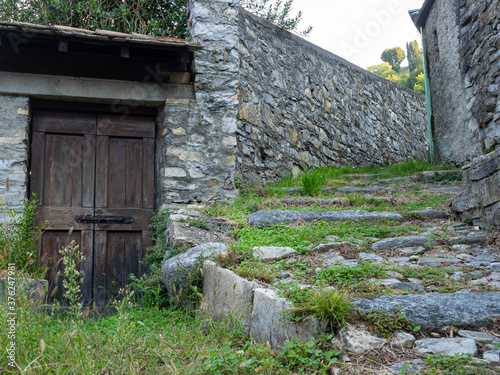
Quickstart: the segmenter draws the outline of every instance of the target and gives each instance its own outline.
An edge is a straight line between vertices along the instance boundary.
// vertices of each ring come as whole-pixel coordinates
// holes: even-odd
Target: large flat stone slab
[[[246,326],[246,333],[249,334],[249,326],[251,322],[251,315],[253,307],[253,293],[257,289],[262,287],[255,282],[249,281],[237,275],[230,270],[219,267],[212,261],[206,260],[203,265],[203,292],[204,300],[202,308],[203,312],[215,321],[225,320],[227,324],[231,323],[230,315],[240,320]]]
[[[268,289],[256,289],[254,293],[253,308],[250,329],[251,336],[263,342],[267,342],[274,348],[283,347],[284,343],[294,338],[299,338],[305,342],[313,340],[316,334],[320,334],[326,331],[327,322],[321,322],[314,318],[310,318],[300,322],[294,322],[286,317],[286,310],[291,308],[291,303],[284,298],[278,296],[275,291]]]
[[[374,299],[360,299],[352,302],[358,308],[365,311],[382,311],[390,313],[404,312],[409,320],[425,329],[433,330],[446,326],[454,326],[462,328],[468,328],[491,325],[495,316],[500,316],[500,292],[480,293],[457,293],[448,294],[431,294],[415,295],[385,296]]]
[[[416,341],[414,349],[416,351],[425,354],[436,354],[453,357],[457,354],[460,355],[465,355],[469,354],[473,356],[477,355],[477,346],[474,340],[469,338],[430,338]]]
[[[288,210],[274,210],[270,211],[259,211],[248,215],[247,219],[249,224],[255,227],[266,227],[275,224],[286,223],[290,223],[302,220],[306,222],[310,222],[318,220],[327,221],[338,221],[363,220],[372,222],[384,220],[390,220],[400,222],[403,220],[402,216],[396,213],[386,212],[373,212],[354,210],[323,212],[304,212]]]
[[[431,238],[424,236],[401,236],[403,237],[389,238],[376,242],[372,244],[372,250],[381,250],[394,247],[398,248],[402,248],[420,246],[424,246],[432,243],[433,242]]]

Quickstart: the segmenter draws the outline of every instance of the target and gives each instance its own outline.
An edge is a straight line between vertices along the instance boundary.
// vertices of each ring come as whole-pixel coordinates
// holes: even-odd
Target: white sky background
[[[294,0],[292,14],[295,15],[300,9],[303,14],[303,19],[299,26],[299,30],[303,30],[309,25],[313,26],[313,30],[306,39],[315,44],[363,68],[381,63],[380,56],[385,49],[400,46],[406,52],[406,43],[417,39],[421,47],[421,37],[411,20],[407,10],[420,9],[425,0]],[[407,66],[406,59],[401,65]]]

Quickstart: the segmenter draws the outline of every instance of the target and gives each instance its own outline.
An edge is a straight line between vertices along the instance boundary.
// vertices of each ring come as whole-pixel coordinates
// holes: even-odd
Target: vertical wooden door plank
[[[108,207],[108,165],[109,143],[109,136],[98,136],[97,139],[96,157],[96,161],[95,202],[96,207]]]
[[[33,132],[32,138],[31,157],[31,191],[36,194],[40,205],[44,205],[43,196],[44,158],[45,140],[45,134],[40,132]]]
[[[110,138],[109,144],[108,182],[109,180],[108,193],[108,207],[117,208],[126,208],[126,177],[129,167],[127,164],[127,140],[123,138]]]
[[[124,260],[124,285],[131,283],[130,273],[139,278],[139,267],[140,255],[142,247],[142,232],[124,232],[125,239]]]
[[[127,146],[126,179],[125,178],[126,196],[126,208],[142,208],[143,166],[143,159],[142,140],[138,139],[128,139],[126,142]]]
[[[83,282],[81,288],[83,299],[84,304],[88,304],[92,301],[93,265],[93,230],[85,230],[81,232],[81,244],[80,249],[82,254],[84,258],[81,264],[80,270],[83,276]]]
[[[95,145],[95,135],[85,135],[84,138],[83,173],[83,178],[82,185],[83,190],[82,207],[94,207],[95,167],[96,152]]]
[[[155,145],[154,138],[143,138],[143,173],[142,177],[143,191],[143,198],[142,207],[144,208],[153,209],[155,205],[155,180],[154,176],[155,170],[154,156],[155,150]]]
[[[125,256],[125,232],[112,232],[108,231],[107,235],[106,254],[107,252],[106,271],[106,294],[107,302],[114,296],[118,295],[119,290],[124,286],[126,277]]]
[[[107,231],[94,231],[94,251],[93,274],[93,298],[96,305],[100,306],[104,305],[106,298],[106,276],[106,265]]]

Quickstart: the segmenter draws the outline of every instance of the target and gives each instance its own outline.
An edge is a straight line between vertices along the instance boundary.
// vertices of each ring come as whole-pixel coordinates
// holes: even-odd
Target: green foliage
[[[275,279],[277,275],[273,270],[271,266],[261,261],[254,260],[252,261],[244,261],[235,267],[233,267],[233,271],[237,274],[247,279],[263,281],[263,282],[270,283]]]
[[[395,314],[392,314],[380,311],[373,311],[366,313],[360,313],[359,318],[366,323],[370,327],[379,332],[382,336],[387,337],[396,332],[401,330],[406,331],[411,331],[416,332],[420,330],[420,327],[409,321],[403,313],[399,312]]]
[[[392,67],[394,71],[399,72],[401,68],[401,63],[405,58],[405,54],[403,50],[399,47],[395,47],[393,48],[387,49],[382,53],[381,57],[382,61],[389,63]]]
[[[301,177],[302,184],[304,191],[304,195],[312,196],[320,194],[321,190],[321,186],[326,183],[326,176],[322,173],[321,169],[314,169],[309,171],[302,174]]]
[[[280,285],[279,293],[291,301],[293,306],[289,311],[294,317],[305,318],[313,316],[321,320],[330,320],[332,326],[338,328],[345,324],[348,315],[352,313],[352,307],[350,303],[350,298],[347,292],[344,290],[329,288],[313,289],[315,288],[301,288],[297,283]]]
[[[486,368],[484,364],[474,363],[470,355],[462,355],[456,354],[452,357],[448,357],[437,355],[432,355],[426,356],[425,360],[430,369],[426,370],[421,374],[426,375],[433,375],[437,374],[448,375],[457,375],[490,374],[491,372]]]
[[[411,73],[417,70],[422,71],[423,71],[423,63],[422,56],[423,54],[416,40],[413,41],[406,44],[407,56],[407,57],[409,64],[409,69],[410,73]]]
[[[312,27],[310,26],[306,29],[302,31],[298,31],[298,26],[302,18],[302,13],[300,10],[296,16],[291,16],[292,6],[294,0],[243,0],[241,4],[251,12],[275,24],[285,30],[297,31],[300,34],[306,36],[312,31]]]
[[[72,316],[75,321],[78,321],[81,316],[83,303],[82,305],[81,285],[83,281],[82,273],[79,269],[80,265],[84,258],[75,241],[71,241],[67,246],[63,247],[60,251],[62,261],[63,271],[59,273],[58,277],[63,277],[63,288],[64,286],[63,296],[66,305],[69,306]]]
[[[322,343],[317,340],[305,342],[293,338],[292,341],[288,341],[284,344],[285,348],[281,353],[284,359],[284,362],[290,372],[297,373],[313,373],[326,375],[330,373],[332,365],[337,362],[337,356],[342,352],[336,350],[328,351],[324,349]]]
[[[350,267],[346,266],[333,266],[319,272],[316,276],[318,280],[345,286],[360,284],[372,278],[384,278],[387,269],[382,266],[372,264],[368,262],[364,262],[358,265]]]
[[[392,68],[392,66],[387,62],[382,62],[382,63],[378,65],[370,66],[366,69],[373,73],[381,77],[386,78],[391,75],[396,74],[397,74]]]
[[[186,0],[130,0],[125,2],[116,0],[28,0],[24,1],[10,0],[5,0],[0,3],[0,18],[5,21],[17,21],[49,25],[62,25],[94,30],[99,29],[110,30],[129,33],[133,32],[151,35],[164,35],[184,38],[187,34]]]
[[[42,278],[46,271],[42,268],[38,259],[38,253],[37,240],[41,235],[46,224],[36,225],[36,210],[38,203],[34,194],[30,200],[25,200],[23,210],[19,215],[12,209],[5,206],[5,202],[0,202],[3,211],[4,223],[0,225],[0,270],[7,269],[7,263],[14,263],[19,271],[32,278]]]

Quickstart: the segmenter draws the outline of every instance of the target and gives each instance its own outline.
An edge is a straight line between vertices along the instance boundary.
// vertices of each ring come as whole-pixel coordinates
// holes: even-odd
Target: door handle
[[[79,215],[75,216],[75,222],[80,223],[92,223],[101,225],[116,224],[130,224],[135,220],[131,217],[118,216],[106,215],[92,215],[88,214],[86,215]]]

